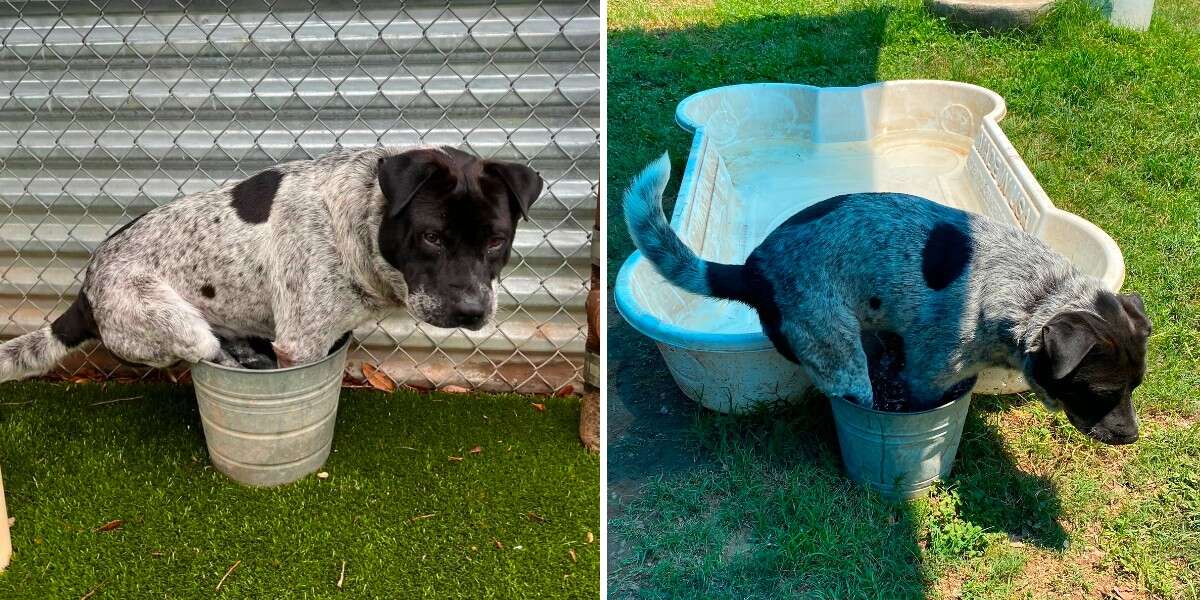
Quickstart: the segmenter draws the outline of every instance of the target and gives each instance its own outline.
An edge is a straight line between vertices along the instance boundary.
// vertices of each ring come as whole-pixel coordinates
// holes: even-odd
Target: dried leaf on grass
[[[471,454],[480,454],[483,452],[483,448],[481,446],[477,445],[469,450],[470,455]]]
[[[370,386],[378,390],[390,393],[395,391],[397,387],[395,381],[383,371],[374,365],[364,362],[362,365],[362,372]]]
[[[545,412],[546,408],[544,403],[531,403],[531,406],[536,410],[540,412]]]
[[[595,540],[594,534],[590,531],[588,531],[585,537],[586,543],[590,544],[594,542]]]
[[[530,520],[539,523],[545,523],[547,519],[531,511],[526,513]]]
[[[498,539],[493,538],[493,545],[498,549],[503,550],[504,548],[504,544]]]
[[[573,563],[577,562],[577,557],[576,552],[572,549],[568,549],[568,554],[571,561]]]
[[[448,393],[466,393],[470,391],[468,388],[462,386],[454,385],[448,385],[441,388],[440,387],[440,391]]]
[[[464,458],[459,456],[452,456],[448,457],[449,461],[454,462],[460,462],[464,461]]]
[[[572,395],[575,391],[573,386],[568,384],[558,390],[553,394],[557,397],[564,397]]]
[[[115,519],[108,522],[95,529],[96,532],[107,532],[115,530],[121,528],[125,522],[121,519]]]

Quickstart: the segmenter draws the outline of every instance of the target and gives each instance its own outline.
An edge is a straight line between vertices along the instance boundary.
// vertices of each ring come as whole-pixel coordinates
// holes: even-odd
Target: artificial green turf
[[[610,285],[632,246],[621,222],[621,192],[636,171],[669,149],[674,175],[667,196],[674,197],[692,136],[674,125],[674,106],[690,93],[722,85],[763,80],[852,86],[879,80],[919,78],[961,80],[994,89],[1008,101],[1002,127],[1055,204],[1093,221],[1119,242],[1127,264],[1126,290],[1142,293],[1154,325],[1145,383],[1134,394],[1144,438],[1132,447],[1108,448],[1087,440],[1030,396],[976,398],[950,485],[924,500],[892,506],[845,482],[827,409],[820,402],[749,417],[722,417],[694,408],[669,381],[655,346],[610,312],[609,347],[610,403],[624,395],[637,440],[610,440],[609,480],[626,476],[613,457],[634,456],[663,432],[636,425],[659,412],[687,412],[694,423],[678,467],[639,481],[645,464],[629,477],[645,487],[619,502],[610,529],[609,583],[615,597],[773,597],[782,592],[812,597],[1200,597],[1200,231],[1200,1],[1159,0],[1151,30],[1144,34],[1112,28],[1085,2],[1064,0],[1036,31],[989,36],[957,29],[927,12],[919,0],[647,2],[614,0],[609,4],[608,273]]]
[[[231,564],[242,561],[221,586],[220,595],[231,598],[356,597],[582,598],[598,596],[599,547],[585,538],[599,533],[599,460],[585,451],[576,438],[578,399],[343,390],[327,480],[313,476],[273,490],[242,487],[215,471],[209,462],[191,387],[151,384],[71,385],[33,382],[0,384],[0,460],[10,516],[14,517],[12,566],[0,576],[0,598],[78,598],[96,589],[92,598],[209,598]],[[95,529],[117,518],[125,525],[107,533]],[[345,562],[344,587],[335,587]],[[544,413],[531,407],[532,401],[546,404]]]

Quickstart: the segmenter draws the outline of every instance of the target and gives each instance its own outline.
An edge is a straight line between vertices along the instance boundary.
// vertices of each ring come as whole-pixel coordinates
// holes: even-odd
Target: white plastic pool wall
[[[933,131],[965,136],[971,143],[964,167],[981,200],[979,206],[963,207],[1015,225],[1051,244],[1083,271],[1100,277],[1111,289],[1119,289],[1125,272],[1119,250],[1092,224],[1075,215],[1055,209],[996,122],[1006,114],[1002,97],[984,88],[953,82],[929,81],[895,81],[857,88],[817,88],[784,84],[752,84],[712,90],[682,102],[676,115],[682,127],[697,130],[671,222],[690,246],[706,259],[739,264],[770,229],[751,227],[742,216],[748,212],[729,175],[721,150],[728,143],[808,138],[817,143],[864,141],[898,132]],[[760,347],[733,352],[705,349],[702,338],[687,347],[658,343],[670,371],[685,394],[709,408],[723,412],[745,412],[762,403],[798,399],[809,385],[800,369],[777,354],[765,341]],[[660,315],[706,315],[705,305],[713,302],[662,283],[666,289],[642,290],[637,295]],[[1029,388],[1017,371],[994,369],[983,372],[976,393],[1015,393]],[[753,117],[766,113],[789,114],[794,117],[781,121]],[[710,118],[719,112],[723,120]]]

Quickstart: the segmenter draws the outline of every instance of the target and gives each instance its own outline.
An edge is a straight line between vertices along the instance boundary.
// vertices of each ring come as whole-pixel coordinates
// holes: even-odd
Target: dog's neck
[[[1022,369],[1033,354],[1040,348],[1042,331],[1049,321],[1061,313],[1072,311],[1093,311],[1096,295],[1105,292],[1103,284],[1096,278],[1080,273],[1062,256],[1050,251],[1043,256],[1027,258],[1022,264],[1027,268],[1019,270],[999,270],[984,277],[987,284],[981,295],[982,313],[987,315],[994,341],[1002,345],[1008,366]],[[1004,293],[988,293],[988,289],[995,290],[1004,289]]]
[[[382,147],[358,153],[356,160],[349,161],[344,171],[329,178],[330,185],[339,188],[323,196],[332,199],[329,206],[336,245],[341,256],[348,276],[363,292],[363,299],[373,311],[401,304],[406,300],[407,288],[403,276],[382,257],[379,246],[379,229],[383,218],[384,200],[376,179],[375,168],[378,158],[390,152]]]

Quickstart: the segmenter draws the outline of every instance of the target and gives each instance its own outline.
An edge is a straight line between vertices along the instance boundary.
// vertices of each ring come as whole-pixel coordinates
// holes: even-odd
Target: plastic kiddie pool
[[[857,87],[823,88],[794,84],[749,84],[715,88],[692,95],[677,105],[676,120],[694,136],[671,223],[688,245],[706,259],[739,264],[779,224],[808,205],[839,194],[859,192],[904,192],[1010,223],[1038,237],[1071,260],[1080,271],[1096,276],[1115,292],[1124,280],[1124,264],[1117,244],[1098,227],[1076,215],[1055,208],[998,125],[1005,113],[1004,99],[991,90],[955,81],[890,81]],[[656,341],[676,382],[687,395],[708,408],[723,412],[745,412],[759,403],[799,399],[809,384],[800,369],[776,352],[761,329],[754,310],[740,304],[694,296],[666,282],[637,251],[622,266],[614,290],[617,309],[635,329]],[[992,369],[981,374],[976,393],[1011,393],[1029,389],[1021,374],[1009,369]]]

